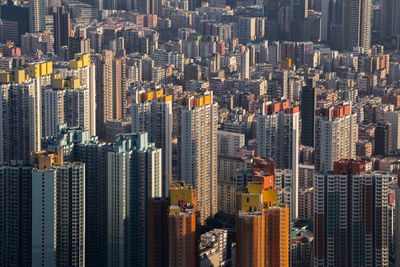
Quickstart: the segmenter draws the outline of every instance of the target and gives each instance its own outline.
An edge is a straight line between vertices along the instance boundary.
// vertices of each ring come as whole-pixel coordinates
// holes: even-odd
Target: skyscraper
[[[61,90],[50,87],[42,88],[42,130],[43,136],[54,136],[57,132],[58,125],[64,124],[64,102],[65,90]]]
[[[299,106],[291,107],[288,101],[283,101],[281,102],[268,102],[263,104],[262,111],[257,117],[257,151],[259,156],[274,158],[275,162],[275,168],[280,169],[292,169],[292,180],[293,178],[291,189],[292,196],[291,211],[291,218],[297,218],[298,178],[298,173],[299,155],[298,157],[300,132],[299,125]]]
[[[81,162],[85,163],[85,238],[85,266],[98,266],[106,262],[107,256],[107,207],[105,203],[107,203],[107,185],[108,181],[107,158],[108,147],[105,143],[98,141],[97,137],[91,137],[89,130],[85,130],[80,128],[67,128],[66,125],[60,125],[57,135],[50,137],[46,137],[42,140],[43,150],[55,152],[62,148],[64,160],[70,162]]]
[[[56,176],[56,226],[56,236],[55,240],[56,244],[56,266],[85,266],[85,180],[85,163],[65,163],[61,166],[57,167]]]
[[[60,150],[55,153],[49,153],[45,151],[37,152],[31,156],[31,165],[35,167],[32,171],[32,197],[31,201],[32,215],[32,266],[54,266],[56,261],[56,228],[55,224],[58,220],[56,219],[57,209],[55,200],[57,195],[56,188],[56,171],[55,166],[62,166],[62,151]]]
[[[332,48],[337,49],[341,49],[342,45],[343,36],[343,5],[344,1],[339,1],[321,0],[321,11],[322,15],[321,20],[321,39],[326,42],[329,42]]]
[[[334,163],[333,172],[323,173],[317,173],[314,182],[314,231],[315,235],[314,256],[314,266],[389,266],[388,243],[388,227],[387,223],[389,183],[393,176],[379,172],[367,172],[364,161],[342,160]]]
[[[169,267],[169,247],[168,226],[169,204],[169,198],[150,198],[148,205],[148,244],[149,248],[148,255],[148,262],[149,266],[160,267]]]
[[[351,108],[350,104],[342,104],[337,106],[333,106],[326,108],[321,108],[316,111],[315,138],[315,153],[314,155],[315,169],[319,171],[333,171],[333,162],[342,159],[351,159],[355,157],[356,153],[356,114],[351,114]]]
[[[8,0],[6,5],[2,5],[0,8],[0,12],[2,23],[3,28],[8,28],[9,30],[3,32],[2,41],[4,42],[9,40],[14,41],[17,46],[21,45],[21,36],[30,31],[30,12],[29,7],[19,6],[14,5],[14,1]]]
[[[382,123],[378,123],[375,130],[374,149],[374,155],[381,155],[388,156],[389,154],[392,150],[392,125],[387,121],[383,121]]]
[[[31,238],[32,234],[31,223],[31,189],[32,167],[26,167],[17,165],[4,165],[0,167],[0,234],[2,242],[0,242],[0,266],[31,266]]]
[[[84,112],[85,110],[85,121],[79,125],[89,130],[91,136],[96,136],[96,108],[97,110],[96,101],[96,86],[97,82],[96,69],[95,63],[91,62],[90,54],[75,54],[74,59],[70,60],[69,68],[66,69],[62,68],[58,68],[56,73],[60,74],[60,78],[67,80],[71,77],[79,78],[79,82],[82,87],[86,89],[87,88],[88,93],[84,93],[85,95]]]
[[[114,59],[113,63],[114,65],[113,69],[114,73],[114,87],[117,92],[116,97],[122,100],[121,101],[116,108],[117,112],[116,118],[119,119],[124,118],[128,113],[129,115],[130,100],[128,97],[129,85],[128,78],[128,74],[127,57],[121,56]],[[119,50],[122,54],[126,53],[124,49]]]
[[[147,133],[140,133],[138,134],[130,134],[120,135],[114,144],[109,145],[107,154],[108,190],[107,196],[108,210],[108,226],[107,257],[108,265],[119,265],[124,264],[126,258],[127,265],[143,266],[147,266],[148,245],[148,200],[161,197],[161,149],[156,149],[153,143],[148,143],[147,138]]]
[[[42,87],[42,118],[43,136],[53,136],[57,134],[57,129],[58,125],[65,124],[70,127],[77,126],[90,130],[90,134],[94,136],[96,132],[95,109],[95,77],[94,64],[90,63],[89,54],[83,55],[76,55],[76,59],[70,61],[69,69],[59,68],[55,70],[56,74],[52,80],[52,86]]]
[[[66,12],[64,8],[65,7],[57,7],[57,11],[53,14],[54,22],[54,47],[56,55],[60,55],[61,47],[69,44],[69,39],[71,36],[71,30],[70,13]]]
[[[30,2],[30,17],[31,21],[30,26],[31,27],[30,32],[35,32],[44,31],[46,28],[45,20],[46,12],[46,0],[34,0]]]
[[[245,135],[243,134],[226,131],[219,130],[218,133],[218,155],[221,156],[232,157],[236,157],[236,155],[245,144]]]
[[[316,90],[312,80],[308,80],[307,85],[302,88],[301,99],[301,124],[302,128],[301,139],[301,143],[306,146],[314,147],[315,123],[316,96]]]
[[[32,196],[31,200],[32,218],[32,266],[85,266],[85,164],[76,162],[75,163],[63,162],[62,150],[60,148],[55,154],[44,151],[36,153],[31,156],[31,163],[36,167],[32,172]]]
[[[130,232],[128,232],[128,248],[127,252],[128,258],[128,265],[143,266],[147,266],[148,249],[149,245],[147,241],[148,239],[148,200],[151,198],[157,198],[162,196],[162,150],[155,147],[153,143],[149,143],[147,133],[140,133],[135,136],[135,149],[132,156],[131,163],[131,170],[127,194],[128,198],[127,217],[127,226]]]
[[[239,39],[241,43],[246,44],[256,39],[256,18],[252,17],[240,17],[238,23],[238,28],[239,26],[238,33]]]
[[[183,182],[174,182],[171,186],[169,192],[170,200],[168,220],[169,244],[169,266],[184,267],[193,267],[197,266],[196,262],[197,260],[198,232],[199,230],[197,208],[197,197],[196,192],[191,185],[187,185]]]
[[[244,52],[244,53],[241,54],[241,60],[240,64],[241,70],[241,78],[244,79],[249,79],[250,77],[250,58],[249,49],[246,48]]]
[[[61,151],[58,151],[57,155],[43,151],[32,155],[32,164],[37,167],[32,173],[32,266],[85,266],[85,165],[82,163],[75,163],[63,162]]]
[[[385,44],[394,49],[399,49],[400,45],[400,19],[399,21],[400,13],[400,0],[383,0],[382,4],[381,23],[380,21],[381,29],[380,28],[381,35],[380,37],[384,40]],[[391,45],[396,44],[393,46]]]
[[[145,131],[148,132],[149,141],[155,143],[156,147],[162,148],[163,158],[162,156],[163,166],[163,184],[162,188],[163,196],[167,196],[169,185],[169,180],[172,174],[172,96],[164,94],[163,89],[158,88],[153,90],[143,87],[138,87],[133,90],[131,97],[131,111],[132,117],[131,124],[133,133],[137,133]]]
[[[14,160],[21,160],[26,163],[29,163],[29,156],[31,152],[40,151],[42,134],[42,81],[49,79],[52,72],[52,65],[50,61],[38,64],[31,65],[39,70],[36,72],[29,71],[28,75],[26,75],[25,69],[15,69],[12,73],[4,72],[0,74],[2,96],[1,98],[2,106],[0,126],[0,162],[7,162]]]
[[[391,125],[392,127],[392,145],[391,150],[394,151],[400,149],[400,112],[398,111],[388,111],[384,113],[384,119],[388,121]]]
[[[278,195],[277,191],[272,189],[264,190],[261,182],[249,182],[248,187],[240,191],[237,196],[239,205],[237,210],[236,223],[236,267],[245,266],[289,266],[289,206],[278,204]]]
[[[64,125],[59,127],[59,133],[53,137],[48,137],[43,140],[43,148],[50,151],[56,151],[62,148],[64,160],[74,162],[81,162],[85,164],[85,226],[85,265],[98,266],[107,261],[109,265],[127,263],[128,265],[147,266],[148,254],[148,200],[152,198],[158,198],[162,196],[162,150],[155,147],[153,143],[148,143],[147,133],[125,134],[118,137],[115,143],[107,144],[90,135],[89,131],[78,128],[68,128]]]
[[[57,79],[52,82],[54,82],[53,87],[47,87],[43,89],[43,103],[42,108],[43,112],[42,116],[43,120],[43,136],[54,136],[57,132],[57,126],[65,123],[70,127],[76,126],[88,129],[90,129],[90,108],[89,89],[80,86],[80,82],[79,78],[71,78],[67,79]],[[59,80],[61,83],[66,82],[63,84],[57,84]]]
[[[198,209],[200,213],[200,222],[204,223],[207,218],[214,215],[217,211],[217,159],[217,138],[218,104],[213,102],[213,96],[211,91],[206,93],[190,96],[180,99],[180,103],[177,110],[178,134],[178,149],[180,165],[180,172],[182,180],[189,184],[193,184],[197,192],[197,197]]]
[[[308,0],[291,0],[291,9],[292,17],[296,19],[303,19],[308,17],[308,9],[309,4]]]
[[[122,98],[117,98],[118,93],[114,89],[114,83],[113,52],[110,50],[103,50],[102,55],[96,54],[94,57],[96,68],[96,75],[97,79],[96,88],[96,132],[99,137],[103,138],[106,136],[105,129],[105,124],[107,121],[117,119],[116,107],[121,105]]]
[[[371,29],[372,7],[372,0],[344,0],[343,19],[343,44],[342,49],[351,51],[355,47],[361,46],[365,49],[370,49],[371,43]]]

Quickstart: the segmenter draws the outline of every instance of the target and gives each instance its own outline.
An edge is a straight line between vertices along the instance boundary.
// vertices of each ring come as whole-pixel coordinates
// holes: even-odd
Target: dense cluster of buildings
[[[138,0],[114,1],[2,0],[0,7],[0,266],[83,266],[193,267],[226,266],[283,267],[326,266],[400,266],[400,86],[400,0],[266,0],[260,1],[206,0]]]

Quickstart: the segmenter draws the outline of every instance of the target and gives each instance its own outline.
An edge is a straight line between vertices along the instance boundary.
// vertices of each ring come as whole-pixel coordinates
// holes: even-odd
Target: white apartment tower
[[[70,60],[69,67],[65,68],[60,68],[55,71],[59,74],[59,79],[66,80],[70,80],[70,77],[79,78],[79,85],[70,86],[74,84],[69,84],[70,90],[73,86],[74,88],[71,89],[81,88],[85,88],[88,92],[84,92],[84,104],[87,112],[84,124],[79,126],[83,127],[89,130],[91,136],[96,136],[96,72],[96,68],[95,64],[91,62],[90,54],[76,54],[71,62]],[[68,87],[68,84],[64,82],[61,87]]]
[[[300,115],[298,106],[293,107],[289,105],[288,100],[280,102],[272,103],[271,102],[265,103],[263,105],[261,114],[258,114],[257,121],[257,151],[259,156],[269,157],[275,159],[275,167],[278,169],[288,169],[292,170],[291,197],[292,201],[291,206],[291,218],[296,218],[298,213],[298,186],[299,142],[300,134],[299,119]]]
[[[85,266],[85,163],[75,163],[63,162],[60,149],[59,153],[50,153],[43,151],[33,154],[31,158],[31,164],[36,167],[32,172],[32,266]]]
[[[35,169],[32,172],[32,266],[54,266],[56,253],[55,238],[55,223],[56,215],[55,198],[56,194],[55,190],[56,170],[49,166],[49,168]]]
[[[143,87],[133,88],[131,95],[131,113],[132,117],[131,121],[132,133],[138,133],[146,131],[148,134],[149,142],[153,142],[155,146],[162,149],[163,177],[163,184],[162,189],[164,197],[168,195],[169,184],[169,180],[172,174],[172,119],[172,96],[164,94],[163,89],[159,88],[153,89]]]
[[[50,136],[55,136],[57,133],[57,126],[63,124],[64,124],[64,106],[65,90],[61,90],[55,89],[51,87],[47,87],[42,89],[42,133],[43,137]]]
[[[315,161],[315,169],[318,171],[333,171],[333,162],[342,159],[353,159],[356,155],[356,129],[357,125],[356,120],[356,114],[351,114],[351,108],[350,104],[342,104],[344,105],[334,106],[327,108],[322,108],[316,111],[315,138],[315,153],[314,157]]]
[[[47,9],[45,0],[32,0],[30,3],[30,32],[37,32],[44,31],[46,28],[45,18],[46,14],[46,9]]]
[[[12,72],[6,72],[0,73],[1,102],[0,109],[0,162],[8,162],[11,160],[21,160],[26,163],[29,163],[29,156],[31,152],[40,151],[41,147],[42,129],[42,100],[41,84],[42,80],[41,76],[47,75],[47,70],[46,66],[49,66],[51,72],[51,63],[43,63],[44,69],[41,74],[34,76],[30,72],[27,76],[24,69],[17,69]]]
[[[366,171],[366,162],[353,160],[341,160],[334,163],[333,172],[317,172],[314,179],[314,260],[314,266],[389,266],[388,212],[389,204],[389,183],[394,179],[393,175],[382,172],[372,172]]]
[[[181,175],[180,179],[183,180],[188,184],[193,184],[197,192],[197,202],[200,213],[200,222],[203,224],[207,218],[214,215],[217,211],[217,149],[217,132],[218,110],[218,104],[213,102],[213,96],[210,91],[205,93],[186,97],[180,100],[180,104],[178,107],[177,119],[179,123],[179,137],[178,142],[179,142],[180,170]]]
[[[53,136],[57,134],[57,129],[58,125],[66,124],[69,127],[80,127],[86,129],[90,129],[90,118],[93,113],[90,104],[90,93],[88,88],[80,87],[76,88],[66,87],[62,88],[44,87],[42,95],[43,104],[42,107],[43,129],[42,129],[44,137],[49,136]]]

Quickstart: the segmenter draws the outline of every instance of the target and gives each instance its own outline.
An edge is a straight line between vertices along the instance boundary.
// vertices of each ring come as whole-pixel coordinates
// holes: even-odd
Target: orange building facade
[[[236,266],[271,267],[289,267],[289,206],[278,204],[278,194],[276,190],[272,189],[265,190],[262,182],[250,182],[247,188],[238,192],[238,209],[236,223]]]
[[[197,216],[196,197],[196,192],[191,185],[187,185],[183,182],[174,182],[169,189],[170,202],[168,219],[169,239],[169,266],[182,267],[192,267],[196,266],[197,260],[197,250],[198,246],[197,242],[198,238],[198,224],[199,216]]]

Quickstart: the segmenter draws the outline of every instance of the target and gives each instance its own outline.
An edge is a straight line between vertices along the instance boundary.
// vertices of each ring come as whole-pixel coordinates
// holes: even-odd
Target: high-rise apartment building
[[[53,80],[53,86],[43,88],[42,93],[42,118],[43,136],[54,136],[57,132],[57,126],[60,125],[65,124],[70,127],[75,126],[90,129],[90,120],[91,116],[94,112],[94,108],[90,106],[90,94],[89,89],[81,86],[79,78],[70,78],[68,79],[57,79]],[[62,84],[58,84],[59,81]]]
[[[85,266],[85,180],[85,163],[65,163],[61,166],[57,167],[56,176],[56,207],[57,207],[55,228],[56,233],[55,243],[56,241],[56,261],[55,266]]]
[[[60,68],[55,70],[56,74],[52,81],[52,86],[42,87],[42,100],[43,136],[53,136],[57,134],[57,129],[58,125],[66,124],[69,127],[77,126],[89,130],[92,136],[96,134],[95,107],[95,78],[94,65],[90,63],[90,59],[88,54],[84,55],[76,55],[76,59],[71,61],[69,69]]]
[[[236,157],[238,152],[239,152],[242,147],[245,146],[245,135],[243,134],[225,131],[219,130],[218,133],[218,155],[221,156],[232,157]]]
[[[161,149],[155,148],[153,143],[148,143],[147,137],[147,133],[141,133],[137,134],[125,134],[118,137],[115,143],[108,146],[107,159],[108,192],[107,194],[108,212],[107,233],[108,231],[107,250],[107,256],[108,266],[124,264],[126,258],[127,265],[143,266],[147,266],[148,245],[148,214],[149,210],[148,203],[150,199],[161,197],[162,193],[161,176]]]
[[[342,50],[347,50],[352,51],[354,47],[361,47],[367,50],[370,49],[371,43],[372,13],[372,0],[351,0],[335,1],[323,0],[321,3],[321,8],[322,16],[321,20],[322,32],[322,40],[329,42],[332,48]]]
[[[63,162],[62,151],[60,150],[55,154],[44,151],[36,153],[31,156],[31,163],[36,167],[32,172],[32,196],[31,200],[32,218],[32,266],[85,266],[85,164],[77,162],[73,163]]]
[[[47,137],[42,140],[43,148],[45,150],[54,152],[61,148],[63,152],[64,160],[70,162],[81,162],[85,163],[85,223],[86,227],[85,232],[85,265],[90,266],[98,266],[106,262],[107,256],[107,195],[108,172],[107,167],[107,159],[108,147],[105,143],[98,141],[97,137],[91,137],[89,130],[85,130],[80,128],[68,128],[64,125],[60,125],[57,135],[51,137]]]
[[[8,30],[3,30],[1,42],[12,41],[18,46],[21,45],[21,36],[30,31],[30,11],[29,7],[21,6],[14,5],[14,2],[9,0],[6,5],[2,5],[0,8],[0,17],[2,21],[2,28]]]
[[[238,27],[238,34],[240,42],[244,44],[255,40],[256,38],[256,18],[254,17],[241,17],[243,18],[239,18]]]
[[[197,196],[196,191],[191,185],[187,185],[183,182],[174,182],[171,186],[169,192],[170,200],[168,220],[169,240],[169,266],[184,267],[193,267],[197,266],[198,232],[199,231],[197,207]]]
[[[130,205],[128,203],[127,188],[129,188],[130,179],[131,163],[130,165],[132,153],[131,149],[133,140],[128,138],[122,138],[112,145],[107,153],[107,220],[107,266],[120,266],[124,264],[127,253],[126,249],[127,247],[126,241],[128,229],[126,224],[127,220],[127,210]]]
[[[30,32],[35,32],[44,31],[46,28],[45,19],[46,13],[47,15],[46,4],[46,0],[34,0],[30,2],[30,21],[31,19],[30,28],[31,26]]]
[[[304,229],[294,229],[295,235],[291,235],[290,246],[290,266],[295,267],[312,266],[314,238],[313,233],[308,230]],[[302,227],[305,228],[307,227]]]
[[[197,204],[200,215],[200,222],[204,223],[207,218],[214,215],[217,211],[218,204],[217,191],[217,148],[217,138],[218,104],[214,102],[212,92],[207,92],[202,94],[189,96],[181,99],[180,100],[177,112],[178,130],[178,149],[180,164],[180,176],[187,184],[193,184],[197,192]]]
[[[52,72],[52,62],[43,62],[45,63],[34,64],[30,66],[27,74],[24,69],[16,69],[12,72],[4,72],[0,74],[1,98],[2,106],[0,126],[0,162],[10,162],[10,160],[21,160],[26,163],[29,163],[29,156],[31,152],[41,151],[42,125],[42,85],[49,79]]]
[[[123,115],[123,100],[122,102],[123,96],[122,97],[123,88],[122,90],[123,82],[123,74],[125,62],[123,59],[119,58],[113,58],[112,70],[113,76],[113,103],[114,103],[113,107],[113,111],[115,118],[113,119],[121,119]],[[125,96],[126,94],[127,88],[125,84]]]
[[[97,54],[93,55],[92,59],[95,63],[96,67],[96,80],[97,78],[96,87],[96,119],[97,135],[101,138],[106,138],[107,135],[106,130],[106,125],[107,121],[122,119],[127,113],[128,103],[128,76],[127,59],[123,57],[116,58],[112,50],[103,50],[101,54]]]
[[[57,7],[57,11],[53,14],[54,24],[54,47],[56,55],[60,55],[61,49],[61,47],[68,45],[69,41],[69,39],[71,36],[71,30],[70,13],[66,12],[64,8],[65,7]]]
[[[0,234],[2,242],[0,242],[0,266],[16,266],[20,267],[27,266],[31,266],[31,239],[32,235],[31,222],[31,189],[32,167],[27,167],[16,164],[14,165],[5,165],[0,167]]]
[[[148,132],[149,141],[155,143],[155,146],[162,149],[163,175],[163,184],[162,188],[163,196],[167,196],[169,185],[169,180],[172,175],[172,96],[164,94],[163,89],[159,89],[151,90],[150,88],[141,87],[133,89],[131,96],[131,113],[132,117],[131,122],[133,133],[143,132],[144,131]]]
[[[236,210],[236,198],[237,178],[236,174],[238,170],[247,170],[248,166],[246,165],[251,165],[252,159],[251,157],[240,157],[224,156],[218,155],[218,210],[227,214],[235,214]]]
[[[280,169],[288,169],[292,170],[292,178],[293,180],[291,184],[292,201],[291,206],[291,217],[296,219],[297,215],[298,181],[299,148],[300,136],[299,119],[300,115],[298,106],[292,107],[287,100],[280,102],[272,102],[264,103],[262,109],[261,114],[258,114],[257,122],[257,151],[259,156],[274,158],[275,164],[275,168]]]
[[[316,111],[315,138],[315,151],[314,155],[315,169],[319,171],[333,171],[333,162],[342,159],[351,159],[355,157],[356,153],[356,114],[351,114],[351,108],[350,104],[342,104],[337,106],[333,106],[326,108],[321,108]]]
[[[149,248],[148,255],[148,262],[149,266],[160,267],[169,267],[169,247],[168,226],[169,204],[169,198],[150,198],[148,202],[148,244]]]
[[[148,200],[151,198],[158,198],[162,196],[162,153],[161,149],[155,147],[154,143],[149,143],[147,133],[141,133],[136,136],[136,147],[133,152],[131,166],[132,170],[130,176],[130,181],[128,193],[127,225],[130,233],[128,231],[128,265],[143,266],[147,266],[148,245]]]
[[[121,115],[121,113],[117,111],[117,107],[121,107],[122,97],[116,97],[121,96],[120,92],[117,92],[114,87],[114,56],[112,50],[103,50],[101,55],[99,54],[94,55],[94,59],[96,67],[96,75],[97,79],[96,88],[96,131],[98,136],[102,138],[106,136],[105,129],[105,125],[107,121],[117,119],[121,119],[116,115]]]
[[[381,33],[381,38],[383,38],[385,42],[385,47],[387,43],[387,45],[392,46],[393,49],[399,49],[400,45],[400,19],[399,21],[400,13],[400,0],[383,0],[382,3],[382,10],[380,23],[381,27],[380,31]],[[391,45],[396,44],[393,46]]]
[[[379,172],[367,172],[365,161],[341,160],[334,163],[333,172],[323,173],[316,173],[314,184],[314,235],[315,239],[314,250],[314,266],[389,266],[388,221],[388,206],[389,182],[393,179],[392,175]]]
[[[374,155],[381,155],[388,156],[389,154],[392,150],[392,125],[386,120],[381,123],[378,123],[375,130],[374,147]]]
[[[342,49],[352,51],[354,47],[358,47],[359,46],[365,49],[370,49],[371,43],[371,34],[372,4],[372,0],[345,0],[343,3],[343,44]]]
[[[56,171],[56,166],[61,166],[63,162],[61,151],[60,149],[57,153],[49,153],[46,151],[37,152],[31,156],[31,165],[35,167],[32,171],[32,196],[31,200],[32,216],[32,266],[54,266],[56,262],[56,249],[57,247],[55,241],[57,239],[56,234],[56,227],[55,223],[61,219],[57,217],[57,213],[56,200],[57,196]]]
[[[250,56],[249,49],[246,48],[244,52],[241,55],[240,59],[241,77],[243,79],[249,79],[250,77]]]
[[[388,111],[384,113],[384,119],[390,123],[392,128],[391,137],[392,137],[391,144],[391,150],[394,151],[400,149],[400,112],[398,111]]]
[[[64,125],[59,127],[59,133],[53,137],[48,137],[43,140],[43,148],[50,151],[56,151],[62,149],[64,159],[73,162],[81,162],[85,164],[85,207],[86,226],[85,233],[85,259],[86,265],[97,266],[105,262],[112,265],[126,262],[130,265],[141,266],[147,266],[149,244],[147,238],[149,233],[148,214],[148,200],[162,197],[162,151],[147,141],[147,133],[125,134],[119,136],[115,143],[107,144],[90,135],[89,131],[74,127],[68,128]]]
[[[307,85],[302,88],[301,97],[301,137],[301,141],[302,145],[314,147],[314,143],[315,119],[316,99],[317,97],[315,88],[312,80],[308,80]]]
[[[275,189],[264,190],[261,182],[249,182],[247,188],[238,192],[238,200],[239,205],[237,210],[236,225],[236,266],[289,266],[289,206],[278,204],[278,193]]]
[[[83,106],[85,115],[84,116],[85,120],[78,125],[89,130],[91,136],[96,136],[96,112],[97,108],[96,101],[96,78],[97,80],[96,72],[96,68],[95,64],[91,61],[90,54],[75,54],[74,59],[70,60],[69,64],[69,68],[58,68],[54,71],[60,75],[52,81],[62,86],[72,85],[70,81],[68,84],[68,80],[71,80],[70,76],[71,77],[79,79],[79,85],[86,91],[83,93],[70,93],[73,95],[83,95],[85,101]]]

